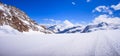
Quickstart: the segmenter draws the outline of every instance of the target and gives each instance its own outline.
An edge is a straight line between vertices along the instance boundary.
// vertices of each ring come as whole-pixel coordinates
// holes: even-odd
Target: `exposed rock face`
[[[29,18],[24,12],[19,9],[15,7],[6,5],[7,4],[0,3],[0,26],[7,25],[8,25],[21,32],[28,32],[29,30],[38,31],[46,33],[51,33],[51,32],[45,29],[45,26],[41,26],[39,25],[34,21]]]
[[[69,28],[65,29],[62,31],[56,32],[59,33],[80,33],[82,29],[81,30],[81,26],[76,26]]]

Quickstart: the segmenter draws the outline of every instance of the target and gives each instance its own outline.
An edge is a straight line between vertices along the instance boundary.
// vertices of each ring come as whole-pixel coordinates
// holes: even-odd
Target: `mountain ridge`
[[[89,24],[85,26],[75,26],[75,25],[71,27],[65,28],[64,29],[65,26],[58,25],[54,25],[47,28],[58,34],[65,33],[86,33],[100,30],[116,30],[116,29],[120,30],[120,24],[113,24],[105,22],[101,22],[96,24],[92,23],[94,24]],[[63,29],[61,31],[61,26]],[[59,26],[59,27],[58,28],[58,26]]]
[[[38,24],[29,17],[28,17],[26,13],[19,9],[15,7],[1,3],[0,4],[0,26],[8,25],[17,30],[20,32],[29,32],[29,30],[37,31],[45,33],[52,33],[52,32],[46,29],[45,30],[45,26],[42,26]]]

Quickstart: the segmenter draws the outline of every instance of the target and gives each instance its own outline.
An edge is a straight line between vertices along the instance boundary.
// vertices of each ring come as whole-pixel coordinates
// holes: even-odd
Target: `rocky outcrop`
[[[25,13],[19,9],[15,7],[6,5],[7,4],[0,3],[0,26],[7,25],[8,25],[17,30],[20,32],[29,32],[29,30],[38,31],[46,33],[52,33],[44,28],[46,27],[42,25],[43,26],[38,25],[35,21],[31,20],[26,14],[27,13]],[[49,32],[46,32],[47,31]]]

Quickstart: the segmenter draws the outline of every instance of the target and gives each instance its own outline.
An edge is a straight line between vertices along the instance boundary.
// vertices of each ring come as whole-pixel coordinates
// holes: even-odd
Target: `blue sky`
[[[32,19],[37,21],[39,23],[50,23],[50,21],[46,21],[49,19],[60,20],[62,21],[67,20],[71,21],[73,23],[90,22],[97,16],[103,13],[94,12],[94,13],[92,12],[96,7],[101,6],[108,6],[115,5],[119,3],[120,3],[120,1],[118,0],[1,0],[2,2],[16,7],[22,10],[28,14],[28,16],[32,18]],[[120,16],[119,13],[120,11],[119,10],[117,11],[112,12],[114,13],[114,16]]]

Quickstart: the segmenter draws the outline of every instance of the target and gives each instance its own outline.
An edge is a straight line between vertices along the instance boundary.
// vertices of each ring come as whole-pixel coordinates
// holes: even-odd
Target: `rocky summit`
[[[53,33],[51,31],[47,30],[45,26],[41,25],[38,25],[35,21],[30,19],[30,17],[28,17],[26,13],[15,7],[1,3],[0,4],[0,26],[8,25],[9,26],[13,28],[14,29],[18,30],[20,32],[29,32],[29,30],[35,31],[39,31],[45,33]]]

